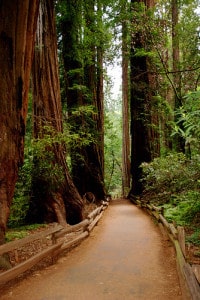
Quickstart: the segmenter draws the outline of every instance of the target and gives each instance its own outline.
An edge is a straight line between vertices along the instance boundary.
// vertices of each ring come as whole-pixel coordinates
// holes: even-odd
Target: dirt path
[[[173,248],[168,241],[164,241],[157,226],[153,222],[149,216],[126,200],[116,201],[115,199],[104,214],[103,218],[91,234],[89,238],[83,241],[81,245],[74,249],[63,257],[54,265],[35,273],[15,286],[9,289],[5,295],[0,296],[0,300],[7,300],[11,299],[20,300],[106,300],[138,299],[153,300],[173,300],[184,299],[181,293],[177,274]]]

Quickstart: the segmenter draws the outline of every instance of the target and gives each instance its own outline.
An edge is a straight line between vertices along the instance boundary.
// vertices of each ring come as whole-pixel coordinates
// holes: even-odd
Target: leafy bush
[[[25,224],[25,218],[29,209],[31,192],[34,181],[39,179],[45,183],[41,188],[41,194],[44,189],[54,191],[58,189],[62,184],[64,180],[63,169],[56,161],[55,153],[57,147],[66,147],[63,145],[67,145],[71,147],[85,146],[90,144],[96,142],[96,134],[90,130],[93,121],[92,117],[96,114],[93,106],[83,106],[76,109],[71,112],[74,117],[74,124],[64,126],[63,132],[58,131],[47,122],[45,124],[42,129],[38,134],[39,138],[33,140],[31,133],[32,128],[30,124],[30,117],[28,120],[28,128],[25,139],[25,155],[24,164],[19,171],[18,182],[17,180],[14,198],[11,207],[11,211],[8,222],[8,227],[11,228]],[[75,130],[76,123],[78,115],[81,118],[85,117],[84,127],[79,125],[79,131]],[[70,162],[69,156],[65,158]]]
[[[165,217],[170,221],[176,221],[180,225],[195,223],[196,224],[200,222],[200,158],[197,154],[192,160],[188,160],[184,154],[180,153],[172,154],[172,153],[164,157],[155,159],[150,163],[142,163],[142,168],[144,176],[143,181],[145,188],[143,195],[143,198],[155,203],[157,205],[163,205],[165,209]]]
[[[6,242],[9,242],[14,240],[19,239],[26,237],[29,233],[31,231],[32,231],[48,226],[45,224],[33,224],[31,225],[21,226],[7,231],[6,234]]]
[[[171,222],[174,221],[179,225],[186,225],[194,223],[199,223],[200,205],[200,192],[196,191],[190,191],[174,196],[170,203],[164,205],[165,211],[165,216],[167,220]]]
[[[31,157],[27,157],[24,161],[24,165],[20,168],[19,173],[18,180],[16,184],[15,193],[11,207],[11,210],[8,222],[8,227],[14,227],[19,226],[24,224],[25,219],[29,206],[29,201],[31,189],[31,182],[32,162]]]
[[[186,242],[189,242],[195,245],[200,245],[200,228],[195,228],[194,232],[189,236],[186,238]],[[197,252],[197,253],[199,257],[199,252]]]
[[[143,182],[145,185],[145,192],[149,192],[157,194],[157,200],[162,202],[167,202],[170,200],[171,194],[181,191],[188,182],[188,177],[186,163],[186,157],[181,153],[179,154],[169,154],[168,156],[154,159],[151,163],[144,163],[141,165],[143,173]]]
[[[200,90],[192,92],[191,92],[187,94],[184,98],[184,104],[177,110],[175,112],[176,117],[177,121],[173,125],[171,124],[173,128],[172,136],[177,135],[181,137],[185,140],[185,149],[187,154],[190,158],[194,156],[195,154],[199,152],[200,146],[200,108],[199,110],[200,104]]]

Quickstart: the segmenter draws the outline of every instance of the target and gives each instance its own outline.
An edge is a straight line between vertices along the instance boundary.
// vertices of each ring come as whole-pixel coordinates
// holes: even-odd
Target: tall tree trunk
[[[82,11],[82,1],[77,2],[76,0],[70,0],[61,4],[65,6],[65,10],[60,21],[60,26],[62,37],[62,54],[64,66],[65,80],[65,88],[67,105],[67,109],[68,117],[67,122],[69,122],[72,134],[76,133],[79,134],[81,128],[82,132],[85,128],[85,124],[84,115],[80,114],[79,116],[73,114],[73,110],[78,108],[84,105],[84,86],[83,63],[83,59],[81,51],[82,45],[82,24],[83,20]],[[84,162],[84,154],[83,147],[77,143],[70,148],[72,176],[74,182],[80,194],[82,195],[86,192],[84,183],[85,175],[83,170]]]
[[[93,192],[98,200],[104,198],[103,169],[104,160],[103,151],[103,87],[102,64],[102,51],[101,47],[96,48],[94,36],[95,32],[94,28],[95,26],[94,1],[90,1],[78,2],[74,0],[68,0],[66,5],[66,9],[61,21],[63,52],[63,58],[65,71],[67,102],[68,114],[71,127],[74,133],[85,135],[87,140],[88,134],[94,137],[96,135],[97,142],[92,142],[88,145],[75,143],[71,149],[71,154],[72,176],[74,182],[81,196],[87,192]],[[96,114],[88,115],[86,108],[86,113],[82,113],[78,116],[71,113],[72,109],[82,106],[90,106],[94,106],[96,110]],[[82,26],[85,21],[85,27]],[[84,46],[87,49],[84,51]]]
[[[130,187],[130,142],[129,121],[129,67],[129,51],[127,38],[128,36],[127,19],[122,22],[122,192],[123,196],[126,196],[127,191]]]
[[[131,86],[131,137],[132,135],[131,144],[131,163],[132,185],[131,189],[130,194],[137,195],[141,193],[143,189],[143,186],[141,182],[142,175],[142,171],[140,167],[142,162],[150,162],[153,156],[152,149],[152,133],[149,129],[152,121],[151,108],[152,103],[151,102],[152,98],[151,87],[151,78],[148,73],[149,62],[147,55],[137,55],[137,51],[142,49],[146,49],[146,45],[147,41],[142,28],[139,31],[132,35],[131,56],[130,62],[131,66],[130,78]],[[146,9],[153,4],[152,1],[139,1],[132,0],[131,2],[132,4],[140,2],[145,4]],[[133,21],[133,26],[135,25]]]
[[[8,216],[10,211],[10,207],[13,196],[18,173],[19,166],[23,163],[24,145],[24,139],[28,101],[29,80],[32,61],[34,40],[39,1],[24,0],[12,1],[2,0],[0,3],[0,84],[1,95],[0,116],[0,244],[4,243],[4,238]]]
[[[178,0],[172,0],[171,2],[172,18],[172,51],[173,63],[173,67],[174,95],[174,109],[176,110],[182,106],[181,87],[181,73],[179,72],[180,68],[179,66],[180,64],[180,58],[179,39],[177,29],[179,21],[179,15]],[[185,152],[185,142],[183,138],[183,137],[176,135],[174,138],[174,147],[177,152]],[[175,121],[177,121],[176,118],[175,116]]]
[[[97,127],[100,139],[99,146],[99,156],[102,172],[102,176],[104,179],[104,100],[103,79],[103,62],[104,48],[102,44],[100,43],[101,44],[97,46],[97,110],[98,112]],[[102,16],[103,12],[102,11],[102,5],[100,0],[98,0],[98,5],[97,3],[98,9],[98,27],[101,28],[103,23]]]
[[[85,151],[86,173],[86,178],[85,184],[86,190],[89,189],[93,192],[98,200],[103,199],[105,195],[104,178],[103,169],[104,171],[103,160],[103,142],[102,138],[103,126],[103,120],[99,119],[103,116],[103,112],[98,110],[103,108],[102,98],[98,98],[99,94],[97,96],[97,76],[98,74],[96,46],[94,37],[96,24],[95,23],[95,15],[94,11],[95,5],[95,1],[90,1],[88,0],[84,2],[85,12],[85,20],[87,26],[85,32],[85,40],[88,45],[90,53],[90,56],[88,57],[84,67],[84,74],[85,84],[87,88],[89,94],[85,100],[87,104],[92,105],[96,108],[97,112],[97,116],[94,115],[93,120],[93,128],[91,128],[93,132],[96,132],[97,138],[96,144],[95,142],[86,147]],[[100,81],[98,83],[102,83],[102,78],[99,77]],[[99,91],[103,88],[99,86]]]
[[[55,25],[54,8],[52,0],[41,0],[36,38],[36,48],[34,57],[33,72],[33,93],[34,115],[34,137],[40,139],[45,139],[45,134],[50,134],[52,139],[63,131],[61,102],[58,70],[57,49],[57,43]],[[63,224],[67,221],[72,224],[82,221],[82,200],[70,177],[66,163],[64,143],[54,142],[43,149],[47,153],[44,157],[47,161],[41,161],[41,158],[36,157],[35,162],[36,171],[33,180],[33,206],[31,210],[34,217],[41,219],[36,221],[57,221]],[[45,170],[46,164],[50,164],[49,174],[40,174],[38,170],[40,167]]]

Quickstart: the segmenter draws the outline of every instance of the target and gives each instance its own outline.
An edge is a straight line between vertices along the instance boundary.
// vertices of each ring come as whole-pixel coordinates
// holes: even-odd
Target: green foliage
[[[32,180],[37,182],[38,180],[44,183],[42,188],[47,190],[53,192],[59,189],[63,183],[64,177],[62,167],[59,163],[56,154],[58,150],[57,148],[62,146],[63,141],[62,140],[62,133],[56,131],[53,127],[49,125],[45,125],[39,134],[37,139],[33,139],[32,142],[33,164],[32,176]]]
[[[22,226],[10,229],[6,232],[6,242],[9,242],[14,240],[19,239],[26,237],[29,233],[31,231],[39,229],[48,226],[45,224],[34,224],[30,225]]]
[[[139,57],[155,57],[155,53],[150,51],[147,51],[143,48],[139,48],[141,49],[136,49],[134,56]]]
[[[200,91],[196,91],[194,92],[188,93],[184,98],[184,105],[178,109],[175,113],[177,122],[176,120],[173,125],[173,129],[172,136],[177,135],[178,135],[184,138],[185,142],[185,147],[190,146],[190,151],[196,153],[199,151],[200,147]]]
[[[194,224],[198,224],[199,223],[200,209],[200,192],[198,191],[189,190],[184,192],[186,193],[182,193],[178,195],[174,195],[171,199],[169,203],[162,206],[165,208],[165,216],[169,222],[175,221],[178,225],[188,225],[194,223]]]
[[[69,115],[67,119],[67,121],[64,125],[64,141],[67,146],[68,144],[70,148],[80,148],[83,146],[87,146],[91,144],[92,143],[97,143],[98,140],[98,136],[96,128],[96,122],[95,120],[97,116],[96,110],[94,106],[90,105],[84,105],[72,109],[69,113]]]
[[[64,180],[63,175],[62,167],[58,164],[55,156],[57,147],[64,147],[64,145],[68,145],[66,146],[73,149],[81,148],[83,146],[87,146],[93,143],[97,142],[97,136],[95,128],[94,130],[95,123],[94,119],[96,115],[94,107],[90,105],[84,106],[80,106],[71,110],[68,118],[66,123],[64,124],[64,128],[63,132],[59,132],[55,130],[52,126],[48,125],[43,126],[43,133],[41,134],[42,138],[34,139],[32,143],[32,147],[33,151],[34,159],[36,163],[35,176],[45,181],[45,178],[48,178],[48,187],[52,190],[57,190]]]
[[[200,211],[200,158],[197,154],[192,160],[188,160],[184,154],[180,153],[172,154],[172,153],[163,158],[157,158],[148,164],[143,162],[142,166],[144,177],[143,181],[145,185],[144,197],[158,205],[162,205],[165,209],[165,215],[167,219],[171,221],[173,220],[182,225],[194,223],[199,223]]]
[[[18,180],[16,184],[15,193],[11,208],[10,214],[7,226],[12,228],[24,224],[27,211],[28,211],[29,205],[29,201],[31,189],[32,167],[32,163],[31,158],[25,157],[24,164],[20,169],[19,171]]]
[[[32,96],[33,95],[29,94],[29,98],[28,115],[26,129],[25,141],[24,160],[23,166],[19,167],[18,180],[16,184],[15,192],[11,207],[10,214],[7,225],[9,228],[19,226],[24,224],[27,211],[29,207],[29,200],[31,192],[32,176],[32,166],[33,156],[31,144],[32,134],[31,135],[32,129],[31,113],[32,101]]]
[[[187,160],[185,156],[181,153],[177,154],[170,154],[166,157],[156,158],[150,163],[143,163],[141,166],[143,171],[144,177],[143,181],[145,182],[145,192],[154,192],[155,194],[159,193],[157,196],[157,200],[165,201],[165,202],[169,201],[171,194],[181,191],[190,178],[188,175],[189,170],[187,170]]]
[[[121,149],[122,149],[121,142],[122,131],[121,124],[121,113],[116,111],[110,111],[106,113],[105,120],[105,183],[107,191],[108,192],[114,194],[121,194],[121,190],[119,190],[119,186],[120,188],[122,183],[121,156],[122,156]]]
[[[200,228],[195,228],[193,233],[186,238],[186,242],[193,243],[191,244],[198,245],[199,247],[200,243]],[[195,255],[200,256],[200,253],[198,252],[196,253],[195,254]]]
[[[64,177],[62,168],[56,161],[55,153],[57,147],[65,147],[65,145],[72,147],[75,147],[84,145],[88,145],[96,140],[97,138],[94,132],[92,134],[90,128],[92,119],[96,114],[93,106],[82,106],[73,110],[72,114],[74,118],[74,123],[72,124],[67,123],[64,128],[63,132],[56,131],[52,126],[47,123],[43,127],[42,131],[37,139],[31,139],[30,131],[31,127],[29,129],[26,134],[25,153],[24,165],[20,168],[18,180],[16,185],[14,198],[11,207],[11,211],[8,222],[8,227],[11,228],[25,224],[25,219],[29,206],[30,199],[33,180],[34,178],[47,183],[43,187],[43,189],[47,189],[52,192],[58,189],[63,183]],[[85,121],[84,126],[79,126],[79,130],[75,131],[73,126],[77,126],[76,123],[77,117],[84,117]],[[70,161],[68,155],[67,157],[68,161]]]

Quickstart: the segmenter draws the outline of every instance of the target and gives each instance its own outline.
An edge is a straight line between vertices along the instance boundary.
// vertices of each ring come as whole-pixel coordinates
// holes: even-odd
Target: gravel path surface
[[[105,212],[102,219],[92,232],[89,238],[85,240],[77,247],[59,259],[57,263],[43,270],[38,271],[8,289],[6,294],[0,296],[0,300],[7,300],[11,299],[18,300],[108,300],[138,299],[151,300],[174,300],[185,299],[181,292],[176,267],[175,257],[173,248],[169,241],[164,240],[158,228],[147,214],[126,200],[113,200],[108,208]]]

